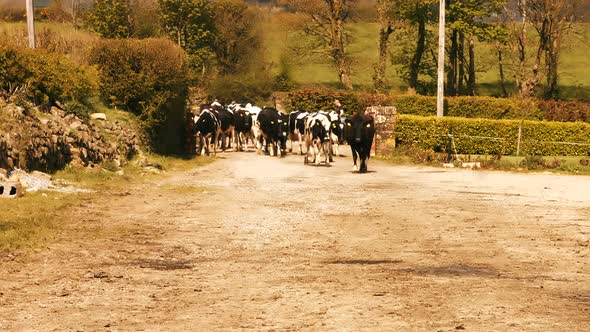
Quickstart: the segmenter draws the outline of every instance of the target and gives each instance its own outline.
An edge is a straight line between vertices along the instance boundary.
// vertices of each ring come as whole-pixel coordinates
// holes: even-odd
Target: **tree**
[[[101,36],[105,38],[128,38],[130,35],[131,26],[129,20],[129,8],[126,0],[96,0],[93,5],[92,13],[90,15],[90,19],[93,30],[97,32]]]
[[[447,71],[447,95],[460,95],[464,94],[475,95],[476,85],[475,46],[475,38],[484,42],[490,42],[501,39],[505,34],[504,29],[498,25],[485,22],[484,19],[500,13],[505,0],[448,0],[448,14],[449,22],[448,27],[451,32],[449,56],[449,67]],[[468,58],[465,54],[465,48],[466,42]]]
[[[373,78],[376,91],[381,92],[385,91],[386,83],[385,77],[386,71],[386,64],[388,53],[388,47],[390,35],[394,32],[399,22],[399,15],[396,15],[399,0],[377,0],[376,5],[379,27],[379,56],[378,61],[375,65],[375,70]]]
[[[206,64],[212,57],[213,52],[211,46],[214,39],[214,26],[213,22],[210,2],[207,0],[159,0],[161,25],[166,34],[186,51],[189,57],[189,62],[193,68],[201,68],[203,76],[206,71]]]
[[[573,29],[573,24],[578,2],[573,0],[529,0],[528,5],[528,16],[531,23],[539,36],[539,42],[537,50],[537,58],[544,58],[546,85],[544,95],[547,99],[557,98],[559,94],[558,87],[558,69],[561,41],[563,37]]]
[[[132,38],[149,38],[161,36],[161,29],[159,20],[153,18],[158,17],[159,9],[157,1],[153,0],[134,0],[130,2],[130,20],[132,28]]]
[[[339,80],[346,89],[352,89],[351,70],[351,62],[345,51],[348,41],[346,37],[345,25],[350,20],[351,12],[351,3],[354,0],[285,0],[289,5],[297,11],[304,14],[308,18],[303,30],[306,35],[311,37],[316,41],[311,47],[313,51],[327,54],[332,60],[336,68],[338,74]]]
[[[409,60],[409,65],[405,65],[406,61],[401,64],[408,67],[408,89],[412,91],[417,91],[419,82],[419,72],[424,71],[423,64],[423,58],[426,50],[428,49],[427,42],[428,37],[427,24],[436,21],[435,8],[439,0],[401,0],[399,3],[399,9],[398,14],[403,21],[411,28],[417,28],[417,36],[414,37],[415,42],[411,56]]]
[[[256,12],[252,9],[242,0],[220,0],[213,3],[213,18],[216,32],[214,38],[213,49],[215,53],[218,67],[221,74],[230,74],[247,69],[249,64],[258,57],[253,55],[257,53],[261,43],[261,39],[258,33],[256,23],[257,21]]]

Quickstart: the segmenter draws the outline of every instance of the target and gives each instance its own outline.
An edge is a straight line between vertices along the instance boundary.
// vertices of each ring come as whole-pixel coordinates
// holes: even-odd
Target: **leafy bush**
[[[552,101],[539,100],[537,104],[540,110],[544,115],[544,119],[549,121],[570,122],[581,121],[590,123],[590,103],[586,102],[574,102]]]
[[[259,103],[269,99],[273,91],[273,82],[268,79],[264,79],[242,76],[237,77],[231,76],[225,76],[216,79],[210,83],[208,90],[210,100],[217,99],[225,103],[228,103],[234,100],[241,102],[248,102]]]
[[[288,101],[287,106],[288,110],[302,110],[310,112],[321,110],[327,111],[331,110],[335,110],[336,106],[334,104],[335,98],[340,101],[345,112],[349,114],[361,110],[365,110],[356,93],[346,90],[339,90],[322,87],[316,87],[314,88],[306,88],[292,91],[288,93]]]
[[[49,106],[58,104],[75,102],[88,105],[88,99],[94,95],[97,88],[96,75],[89,69],[74,63],[60,55],[39,50],[33,50],[4,47],[0,50],[0,89],[9,95],[18,91],[35,104],[43,106]]]
[[[184,137],[180,133],[184,132],[185,119],[184,115],[188,92],[189,77],[186,56],[182,49],[167,39],[126,39],[124,40],[104,40],[97,44],[91,51],[90,61],[97,66],[100,73],[100,84],[101,98],[106,104],[132,112],[137,115],[151,140],[152,146],[162,153],[180,153]]]
[[[516,153],[518,132],[521,121],[509,120],[474,119],[449,117],[440,118],[409,115],[401,115],[395,127],[396,143],[401,144],[415,144],[424,149],[432,149],[437,152],[445,151],[447,146],[449,129],[452,128],[454,151],[460,154],[495,154],[510,155]],[[520,151],[522,155],[588,155],[590,148],[590,124],[582,123],[572,123],[525,121],[522,124],[522,137]]]
[[[545,165],[545,160],[543,157],[539,156],[527,156],[520,162],[520,166],[525,167],[530,170],[544,169]]]
[[[582,102],[549,101],[541,100],[524,100],[513,98],[504,98],[460,96],[462,97],[445,97],[444,116],[452,116],[472,118],[505,119],[544,120],[550,121],[567,122],[581,121],[590,123],[590,103]],[[436,115],[436,97],[416,95],[401,95],[392,97],[390,103],[397,107],[398,111],[402,114],[409,114],[425,116]]]
[[[572,102],[533,100],[525,100],[514,98],[506,98],[462,96],[458,97],[445,97],[444,112],[445,116],[473,118],[543,120],[565,122],[581,121],[590,123],[590,103],[584,102]],[[339,99],[345,108],[350,112],[370,106],[380,105],[385,106],[395,106],[400,114],[427,116],[436,116],[436,97],[419,95],[396,95],[359,93],[322,87],[301,89],[289,92],[288,96],[290,109],[304,109],[308,110],[333,108],[333,99]]]

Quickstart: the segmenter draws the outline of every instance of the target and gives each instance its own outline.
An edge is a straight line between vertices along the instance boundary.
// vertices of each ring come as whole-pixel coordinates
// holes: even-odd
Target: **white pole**
[[[35,48],[35,40],[34,19],[34,13],[33,4],[32,0],[26,0],[26,7],[27,21],[28,33],[29,47],[33,49]]]
[[[440,0],[439,28],[439,39],[438,62],[438,73],[437,96],[437,117],[443,117],[444,105],[444,75],[445,53],[445,0]]]

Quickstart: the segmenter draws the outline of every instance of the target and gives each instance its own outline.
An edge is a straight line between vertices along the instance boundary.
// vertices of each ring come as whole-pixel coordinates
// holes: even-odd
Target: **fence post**
[[[450,163],[452,159],[452,148],[453,138],[452,127],[449,127],[449,130],[447,136],[448,136],[447,149],[447,163]]]
[[[522,129],[523,121],[521,120],[518,131],[517,146],[516,156],[519,156],[520,152],[520,148],[522,135]]]

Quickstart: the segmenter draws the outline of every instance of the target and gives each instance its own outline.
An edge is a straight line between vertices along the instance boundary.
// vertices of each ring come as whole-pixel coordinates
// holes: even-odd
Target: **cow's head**
[[[370,137],[369,133],[374,133],[374,121],[372,117],[364,115],[357,114],[350,118],[345,120],[345,130],[347,134],[346,137],[350,144],[355,143],[359,143],[365,141]]]
[[[342,138],[341,140],[342,134],[342,128],[341,124],[339,120],[335,120],[337,121],[332,121],[330,127],[330,133],[336,135],[338,138],[340,144],[342,140]]]

